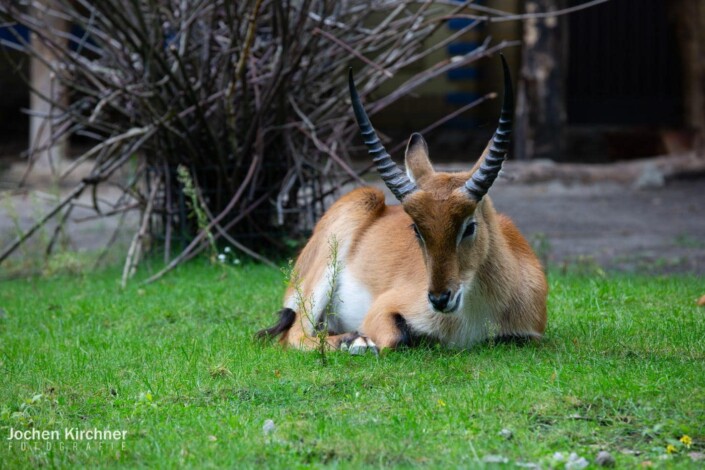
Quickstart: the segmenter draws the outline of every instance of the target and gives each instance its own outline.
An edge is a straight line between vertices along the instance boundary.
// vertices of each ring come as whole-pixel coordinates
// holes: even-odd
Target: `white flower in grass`
[[[225,254],[226,253],[230,253],[232,251],[230,247],[228,246],[227,245],[224,249]]]
[[[221,253],[221,254],[218,255],[218,258],[219,262],[224,263],[226,262],[226,255]]]

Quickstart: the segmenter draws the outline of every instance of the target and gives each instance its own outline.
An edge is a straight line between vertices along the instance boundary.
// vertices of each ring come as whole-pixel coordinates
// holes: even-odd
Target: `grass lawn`
[[[119,271],[6,281],[0,284],[0,468],[48,466],[207,467],[400,467],[474,468],[500,461],[563,468],[566,464],[553,454],[574,452],[592,463],[599,450],[608,450],[623,469],[649,462],[656,467],[698,467],[705,462],[692,460],[705,451],[705,311],[693,301],[705,292],[704,280],[695,277],[583,276],[552,273],[547,339],[534,345],[486,344],[469,351],[450,351],[432,347],[356,357],[343,353],[328,353],[328,365],[323,367],[317,353],[300,353],[254,342],[253,332],[274,322],[283,288],[283,274],[269,268],[249,265],[225,270],[198,260],[154,285],[119,288]],[[125,440],[66,440],[64,433],[70,429],[126,431]],[[11,430],[59,431],[60,439],[7,441]],[[689,449],[678,440],[685,435],[693,439]],[[499,435],[504,428],[512,437]]]

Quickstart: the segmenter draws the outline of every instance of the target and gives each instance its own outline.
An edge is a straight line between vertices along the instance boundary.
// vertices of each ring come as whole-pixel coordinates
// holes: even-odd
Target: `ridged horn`
[[[498,126],[493,136],[488,153],[480,166],[465,184],[465,187],[472,198],[479,202],[482,199],[494,182],[500,170],[508,152],[512,128],[512,114],[514,106],[514,99],[511,78],[508,66],[504,56],[500,54],[502,62],[504,78],[504,90],[503,103]]]
[[[373,160],[380,175],[384,182],[394,195],[400,202],[410,194],[417,190],[416,185],[408,178],[406,174],[399,169],[385,149],[372,126],[359,97],[354,82],[352,68],[349,68],[349,89],[353,110],[365,144],[368,148],[368,154],[372,156]]]

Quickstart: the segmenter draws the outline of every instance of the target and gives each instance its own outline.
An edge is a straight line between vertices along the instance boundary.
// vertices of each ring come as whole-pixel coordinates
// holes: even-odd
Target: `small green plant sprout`
[[[339,258],[339,246],[337,238],[333,235],[328,241],[329,249],[329,260],[327,268],[327,275],[328,289],[326,295],[327,304],[317,329],[318,347],[320,357],[323,365],[327,364],[326,354],[328,346],[327,342],[329,318],[335,315],[334,307],[336,303],[337,287],[337,283],[341,269],[341,264]]]
[[[296,269],[292,260],[290,260],[286,268],[281,269],[285,275],[286,282],[289,287],[292,288],[295,294],[296,303],[299,311],[303,329],[306,330],[315,325],[312,313],[315,301],[312,297],[306,297],[303,292],[302,282],[300,274]],[[308,324],[303,323],[308,321]]]
[[[316,319],[313,315],[316,300],[311,296],[304,296],[300,274],[293,266],[293,261],[289,261],[287,268],[281,269],[286,277],[288,286],[294,290],[297,305],[300,313],[302,325],[305,331],[312,329],[316,332],[317,348],[322,365],[327,365],[327,353],[329,346],[327,342],[329,318],[335,315],[335,309],[338,279],[341,269],[337,239],[333,236],[328,240],[329,250],[329,257],[326,269],[326,279],[328,285],[325,298],[323,300],[326,304],[320,319]]]
[[[206,230],[209,224],[209,220],[204,202],[201,200],[199,192],[187,168],[183,165],[177,166],[177,179],[183,188],[183,192],[187,199],[187,203],[191,210],[190,217],[195,217],[199,232]],[[217,253],[217,249],[214,236],[209,229],[206,233],[206,237],[211,253],[210,259],[212,263],[215,263]]]

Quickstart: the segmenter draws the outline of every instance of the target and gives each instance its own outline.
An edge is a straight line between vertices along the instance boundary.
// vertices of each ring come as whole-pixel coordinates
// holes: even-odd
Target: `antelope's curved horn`
[[[385,149],[373,128],[361,102],[354,83],[352,68],[349,68],[349,89],[353,110],[364,141],[380,175],[387,186],[400,202],[411,193],[417,190],[416,185],[399,169]]]
[[[500,54],[503,66],[504,82],[504,90],[503,103],[498,126],[493,136],[489,151],[481,165],[467,181],[465,187],[471,197],[479,202],[487,192],[495,180],[500,170],[508,152],[512,128],[512,114],[514,106],[514,100],[510,72],[504,56]]]

